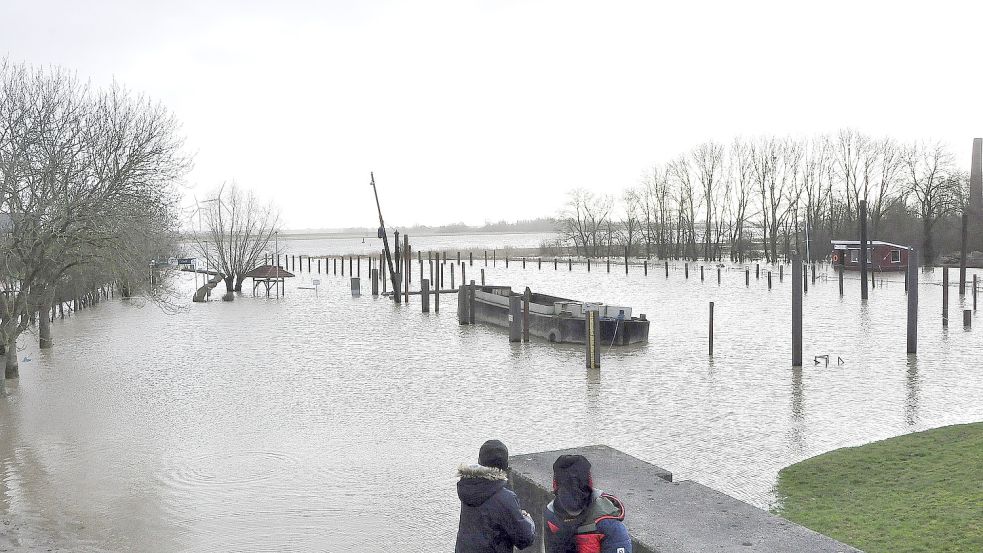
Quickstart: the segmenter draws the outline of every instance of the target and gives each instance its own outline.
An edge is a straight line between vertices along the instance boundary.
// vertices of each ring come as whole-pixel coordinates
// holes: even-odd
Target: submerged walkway
[[[537,541],[525,551],[540,551],[542,546],[543,510],[552,497],[552,464],[560,454],[581,454],[590,461],[595,486],[618,497],[624,503],[626,511],[625,524],[631,534],[635,553],[771,552],[860,553],[858,549],[849,546],[693,481],[673,482],[670,472],[607,446],[596,445],[570,449],[510,456],[512,485],[523,507],[535,517],[537,529]]]

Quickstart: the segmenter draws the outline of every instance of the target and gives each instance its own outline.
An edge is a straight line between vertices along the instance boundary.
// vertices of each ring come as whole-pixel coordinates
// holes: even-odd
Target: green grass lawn
[[[870,553],[932,552],[983,553],[983,422],[939,428],[898,437],[857,447],[840,449],[789,466],[780,472],[777,488],[780,507],[775,509],[776,514]]]

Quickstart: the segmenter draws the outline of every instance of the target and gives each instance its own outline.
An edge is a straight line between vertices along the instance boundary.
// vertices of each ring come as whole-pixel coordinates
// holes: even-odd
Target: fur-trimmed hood
[[[500,490],[505,487],[508,477],[507,473],[501,469],[479,465],[461,465],[458,470],[459,480],[457,484],[458,494],[461,501],[467,505],[478,506],[485,502]]]
[[[477,464],[461,464],[458,469],[458,476],[461,478],[481,478],[491,480],[500,480],[507,481],[509,475],[504,471],[494,467],[488,467]]]

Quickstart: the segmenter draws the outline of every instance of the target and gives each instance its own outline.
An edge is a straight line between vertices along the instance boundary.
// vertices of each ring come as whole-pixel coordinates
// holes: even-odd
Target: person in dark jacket
[[[580,455],[563,455],[558,457],[553,466],[553,490],[556,498],[547,505],[544,514],[545,528],[544,534],[547,553],[632,553],[631,538],[624,525],[625,509],[618,498],[594,488],[589,460]]]
[[[458,471],[460,478],[457,484],[458,495],[462,504],[455,553],[513,553],[513,547],[526,548],[534,542],[535,525],[529,514],[521,510],[515,493],[506,486],[508,478],[508,451],[505,445],[497,440],[488,440],[481,446],[477,465],[462,465]]]

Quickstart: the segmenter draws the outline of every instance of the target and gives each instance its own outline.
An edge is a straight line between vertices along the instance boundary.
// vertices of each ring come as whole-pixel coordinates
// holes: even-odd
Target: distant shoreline
[[[279,233],[279,239],[305,240],[318,239],[370,238],[377,239],[375,229],[366,229],[366,233],[357,233],[348,231],[328,232],[303,232]],[[471,230],[464,232],[446,232],[448,231],[435,232],[419,231],[415,233],[411,232],[410,237],[429,236],[455,236],[478,235],[514,235],[521,234],[525,235],[536,234],[556,234],[556,231],[533,230],[525,231],[500,231]]]

